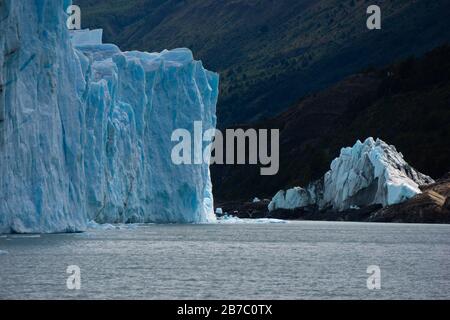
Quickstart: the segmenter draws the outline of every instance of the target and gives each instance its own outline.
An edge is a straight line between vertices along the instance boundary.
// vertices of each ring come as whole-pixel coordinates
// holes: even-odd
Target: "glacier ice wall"
[[[380,204],[384,206],[400,203],[421,192],[419,186],[434,182],[431,178],[417,171],[405,162],[401,153],[397,152],[396,148],[379,139],[368,138],[364,142],[358,141],[353,147],[343,148],[339,157],[332,161],[330,169],[323,178],[310,184],[305,188],[294,188],[286,191],[282,190],[277,193],[269,205],[269,210],[282,209],[292,209],[315,205],[322,209],[330,207],[337,211],[341,211],[356,206],[365,206],[373,204]]]
[[[200,61],[195,61],[189,49],[176,49],[159,53],[123,52],[115,45],[101,43],[101,31],[80,31],[70,34],[65,25],[67,17],[64,11],[71,1],[53,0],[27,1],[3,0],[0,6],[0,232],[60,232],[84,230],[89,219],[99,222],[135,222],[186,223],[204,222],[214,219],[209,168],[208,164],[177,166],[171,162],[171,134],[174,129],[183,128],[193,131],[193,121],[202,121],[204,130],[216,127],[215,109],[218,93],[218,75],[204,69]]]

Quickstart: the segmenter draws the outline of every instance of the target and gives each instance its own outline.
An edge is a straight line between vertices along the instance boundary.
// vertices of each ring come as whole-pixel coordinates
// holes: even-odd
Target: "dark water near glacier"
[[[293,222],[284,224],[263,224],[171,225],[150,225],[121,230],[96,230],[81,234],[26,236],[0,236],[0,298],[39,299],[73,298],[92,299],[122,298],[127,299],[337,299],[413,299],[450,299],[450,225],[415,225],[313,222]],[[366,287],[368,265],[378,265],[381,270],[381,289],[372,291]],[[81,290],[69,290],[66,286],[68,265],[78,265],[81,271]]]

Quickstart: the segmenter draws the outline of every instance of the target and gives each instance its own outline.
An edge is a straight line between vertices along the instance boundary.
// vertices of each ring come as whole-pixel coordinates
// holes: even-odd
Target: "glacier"
[[[389,145],[380,139],[369,137],[363,142],[358,140],[353,147],[343,148],[338,158],[332,161],[329,171],[320,179],[311,183],[305,188],[297,187],[286,190],[280,190],[273,198],[269,205],[269,212],[278,209],[294,209],[315,206],[321,209],[331,208],[338,211],[375,204],[386,206],[403,202],[421,192],[419,186],[434,183],[433,179],[417,171],[405,161],[402,154],[396,150],[395,146]]]
[[[208,164],[175,166],[171,160],[171,131],[181,128],[193,131],[193,121],[201,121],[205,130],[215,128],[219,75],[205,69],[200,61],[195,61],[190,50],[182,48],[155,53],[133,51],[123,52],[115,45],[102,43],[102,30],[84,30],[69,32],[66,27],[66,9],[72,1],[52,0],[26,1],[2,0],[0,7],[0,233],[48,233],[85,231],[92,220],[98,223],[197,223],[214,221],[212,188]]]

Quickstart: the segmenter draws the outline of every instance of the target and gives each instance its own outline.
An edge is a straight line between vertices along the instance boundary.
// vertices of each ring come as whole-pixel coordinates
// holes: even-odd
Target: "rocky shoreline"
[[[297,209],[279,209],[269,212],[268,207],[270,200],[266,199],[256,202],[242,202],[238,201],[226,202],[217,202],[217,208],[221,208],[223,212],[234,217],[255,219],[264,218],[271,218],[287,220],[335,221],[376,222],[411,223],[450,223],[450,172],[432,184],[426,185],[421,187],[422,193],[402,203],[384,207],[376,204],[364,207],[338,211],[327,209],[320,210],[313,206]]]

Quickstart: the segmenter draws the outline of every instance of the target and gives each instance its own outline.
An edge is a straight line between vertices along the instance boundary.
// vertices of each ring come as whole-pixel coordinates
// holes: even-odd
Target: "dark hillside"
[[[353,145],[357,139],[364,139],[371,136],[380,138],[389,143],[395,145],[409,163],[420,171],[437,179],[450,170],[450,46],[447,45],[436,49],[419,59],[411,58],[383,69],[373,70],[351,76],[326,90],[302,99],[299,103],[278,116],[257,125],[263,127],[281,129],[280,146],[280,170],[277,176],[261,177],[258,168],[247,166],[212,166],[213,182],[216,197],[221,200],[247,200],[254,196],[265,197],[273,196],[279,189],[292,186],[303,185],[322,176],[328,169],[331,161],[338,155],[341,147]]]
[[[209,69],[220,72],[221,78],[221,91],[218,109],[218,120],[221,127],[242,123],[247,123],[273,116],[284,110],[307,94],[324,89],[342,79],[369,66],[379,67],[412,55],[420,55],[450,40],[450,0],[382,0],[374,1],[352,0],[138,0],[74,0],[82,8],[82,27],[100,27],[105,29],[105,40],[119,44],[122,49],[134,49],[154,51],[179,47],[190,47],[197,58],[201,59]],[[366,8],[372,4],[378,4],[382,11],[382,29],[371,31],[366,28]]]

